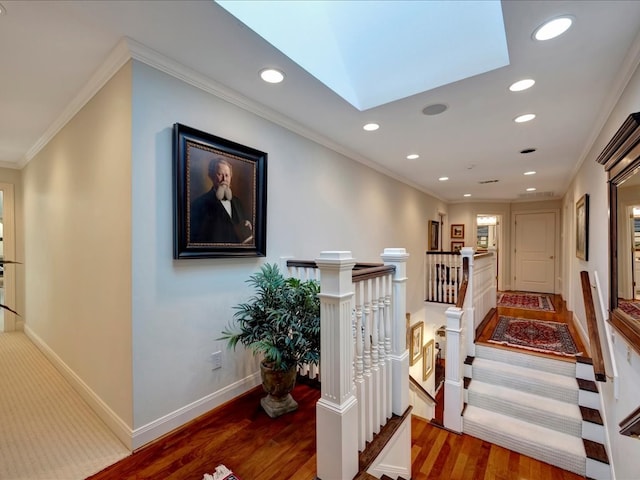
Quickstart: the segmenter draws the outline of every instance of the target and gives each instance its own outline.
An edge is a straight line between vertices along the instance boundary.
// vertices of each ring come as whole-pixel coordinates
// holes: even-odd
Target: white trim
[[[29,326],[25,325],[25,333],[30,339],[87,403],[92,410],[102,419],[109,428],[129,450],[135,450],[152,441],[168,433],[260,384],[260,372],[256,372],[238,381],[189,404],[134,430],[129,426],[67,365],[61,359]]]
[[[204,397],[180,408],[141,427],[134,429],[132,437],[132,445],[134,450],[174,430],[179,427],[253,388],[261,383],[260,372],[256,372],[244,378]]]
[[[26,323],[23,331],[28,337],[62,375],[87,403],[94,412],[106,423],[109,428],[130,451],[132,448],[132,430],[94,391],[68,366],[64,362]]]
[[[3,211],[3,232],[2,236],[3,246],[3,258],[16,261],[15,230],[15,204],[14,185],[7,183],[0,183],[0,189],[3,193],[2,199]],[[17,311],[16,299],[17,283],[16,269],[18,265],[7,264],[4,268],[3,289],[4,287],[4,304]],[[16,315],[6,310],[2,311],[2,325],[0,325],[0,331],[8,332],[20,330],[22,325]]]
[[[106,60],[63,111],[36,142],[27,152],[22,160],[17,164],[17,168],[21,169],[43,149],[52,139],[81,109],[111,78],[131,58],[129,52],[126,41],[120,41],[108,56]]]

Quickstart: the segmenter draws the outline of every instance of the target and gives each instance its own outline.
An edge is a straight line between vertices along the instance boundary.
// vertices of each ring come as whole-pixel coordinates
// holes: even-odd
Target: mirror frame
[[[618,308],[618,203],[618,186],[640,170],[640,112],[629,115],[625,121],[598,157],[596,161],[604,166],[608,176],[609,204],[609,302],[610,322],[626,339],[636,351],[640,352],[640,322],[635,320]]]

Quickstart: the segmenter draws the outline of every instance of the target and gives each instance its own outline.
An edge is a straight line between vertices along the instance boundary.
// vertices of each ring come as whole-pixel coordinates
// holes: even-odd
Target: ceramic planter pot
[[[261,404],[266,413],[272,418],[274,418],[297,409],[298,405],[292,397],[290,393],[294,389],[297,372],[295,366],[286,372],[273,370],[265,361],[260,363],[263,389],[268,395],[261,399]]]

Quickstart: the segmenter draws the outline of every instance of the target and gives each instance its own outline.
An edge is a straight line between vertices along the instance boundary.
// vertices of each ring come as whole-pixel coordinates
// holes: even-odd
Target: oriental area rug
[[[545,311],[554,312],[555,309],[551,300],[550,296],[542,294],[532,293],[498,293],[497,306],[501,307],[518,308],[523,309]]]
[[[640,302],[629,301],[629,300],[618,299],[618,307],[624,312],[630,316],[635,320],[640,320]]]
[[[549,353],[565,356],[572,356],[579,355],[576,345],[566,324],[557,322],[518,318],[505,316],[500,316],[496,327],[488,342],[506,345],[538,352]]]

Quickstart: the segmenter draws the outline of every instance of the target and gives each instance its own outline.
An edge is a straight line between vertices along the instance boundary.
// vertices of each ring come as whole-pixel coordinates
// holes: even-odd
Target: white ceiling
[[[502,201],[559,197],[563,194],[639,59],[640,1],[506,1],[502,5],[511,65],[364,111],[353,107],[212,1],[0,1],[8,13],[0,17],[0,166],[20,168],[35,154],[55,124],[69,111],[70,106],[121,39],[125,36],[227,88],[235,98],[245,98],[247,106],[264,115],[358,160],[450,202],[462,201],[464,192],[474,195],[465,201]],[[560,14],[572,14],[576,19],[573,27],[562,37],[542,43],[530,40],[532,31],[546,20]],[[257,73],[266,66],[284,69],[287,80],[278,86],[263,83]],[[527,76],[536,79],[536,85],[526,92],[509,93],[508,85]],[[437,102],[450,106],[442,115],[430,117],[422,114],[423,107]],[[514,124],[513,117],[532,111],[538,118],[526,124]],[[362,131],[363,123],[378,122],[382,127],[376,132]],[[524,156],[518,151],[533,146],[537,152]],[[537,187],[536,197],[524,192],[530,186]],[[418,160],[406,160],[409,153],[421,154]],[[528,169],[539,172],[530,178],[522,175]],[[438,182],[438,177],[449,176],[448,182]],[[490,179],[498,183],[479,184]]]

